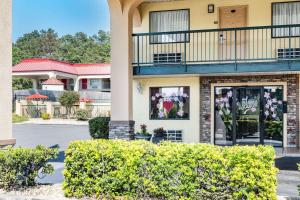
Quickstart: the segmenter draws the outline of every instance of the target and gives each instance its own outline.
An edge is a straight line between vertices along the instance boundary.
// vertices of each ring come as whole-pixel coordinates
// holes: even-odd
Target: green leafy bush
[[[97,117],[90,120],[89,121],[89,130],[90,134],[93,139],[108,139],[109,137],[109,126],[110,118],[108,117]]]
[[[21,116],[14,114],[12,116],[12,122],[15,123],[19,123],[24,122],[29,120],[29,118],[25,116]]]
[[[46,162],[56,157],[58,152],[58,149],[52,149],[46,148],[42,146],[38,146],[34,149],[20,148],[11,148],[0,150],[0,187],[6,190],[22,188],[23,187],[33,186],[36,184],[35,180],[37,177],[39,172],[42,174],[49,174],[53,173],[53,166]]]
[[[63,95],[59,97],[59,100],[60,104],[66,108],[67,116],[69,119],[70,117],[70,113],[73,106],[77,103],[79,103],[80,98],[80,94],[78,92],[72,91],[66,91],[62,94]]]
[[[276,176],[277,170],[274,166],[275,153],[273,148],[264,146],[252,147],[241,147],[237,146],[233,147],[224,147],[202,144],[193,144],[163,143],[159,146],[145,141],[139,141],[129,142],[117,140],[94,140],[92,141],[81,141],[72,143],[66,153],[66,158],[65,162],[66,166],[64,173],[65,179],[63,186],[64,192],[67,197],[82,197],[86,196],[111,197],[131,197],[137,199],[147,199],[151,198],[156,199],[232,199],[270,199],[268,200],[276,199]]]
[[[83,109],[78,109],[75,114],[76,115],[76,119],[80,121],[84,121],[88,120],[88,116],[89,114],[87,110]]]
[[[49,120],[51,118],[50,114],[46,113],[42,113],[41,116],[42,119],[45,120]]]

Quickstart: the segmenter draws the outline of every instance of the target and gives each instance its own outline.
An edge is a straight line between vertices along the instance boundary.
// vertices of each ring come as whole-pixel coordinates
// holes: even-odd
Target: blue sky
[[[99,29],[105,30],[109,30],[109,11],[107,3],[107,0],[13,0],[13,39],[14,41],[25,33],[31,32],[34,30],[38,30],[52,28],[60,35],[71,34],[78,32],[83,32],[89,35],[92,35],[97,33]]]

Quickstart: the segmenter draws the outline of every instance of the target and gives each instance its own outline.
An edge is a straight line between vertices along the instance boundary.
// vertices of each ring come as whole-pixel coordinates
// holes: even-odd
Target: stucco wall
[[[141,27],[134,28],[134,32],[149,32],[149,11],[169,10],[176,9],[190,9],[190,23],[191,29],[203,29],[218,28],[220,25],[213,23],[218,20],[218,7],[227,6],[248,5],[248,26],[271,25],[271,2],[287,2],[291,0],[232,0],[228,1],[220,0],[185,0],[183,1],[177,1],[153,3],[145,3],[140,6],[140,8],[142,23]],[[207,12],[207,8],[208,4],[215,4],[215,12],[210,14]]]
[[[183,142],[190,143],[195,143],[200,141],[200,128],[200,115],[199,113],[200,109],[199,105],[200,99],[199,90],[200,92],[199,77],[175,77],[173,78],[135,78],[133,84],[133,118],[135,122],[135,131],[139,130],[141,124],[146,124],[151,134],[154,129],[161,127],[165,129],[178,130],[183,130]],[[163,86],[190,86],[190,120],[150,120],[149,117],[149,111],[150,113],[149,104],[150,99],[149,95],[150,87],[160,87]],[[137,85],[139,82],[143,87],[142,93],[139,93],[137,89]]]

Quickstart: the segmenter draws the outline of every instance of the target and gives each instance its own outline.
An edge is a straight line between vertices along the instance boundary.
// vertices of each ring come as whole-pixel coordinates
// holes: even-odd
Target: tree
[[[78,92],[70,91],[65,91],[59,99],[60,104],[66,108],[67,116],[69,119],[70,117],[71,108],[75,105],[73,104],[75,104],[79,102],[80,98],[80,96]]]
[[[13,81],[13,90],[20,90],[31,89],[33,87],[32,82],[32,80],[31,79],[16,77],[14,77],[12,81]]]

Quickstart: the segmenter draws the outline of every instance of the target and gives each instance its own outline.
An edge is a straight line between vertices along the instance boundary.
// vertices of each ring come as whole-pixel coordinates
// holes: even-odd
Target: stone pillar
[[[110,137],[110,138],[121,139],[133,139],[134,129],[134,125],[132,109],[132,84],[133,80],[132,78],[133,74],[132,61],[132,35],[133,21],[132,17],[136,8],[143,0],[128,0],[124,1],[116,0],[108,0],[110,11],[111,31],[111,100],[112,103],[111,108]]]
[[[1,0],[0,3],[0,79],[2,83],[0,86],[0,142],[0,146],[4,146],[8,145],[15,144],[15,140],[12,136],[12,71],[11,73],[12,65],[12,0]]]

